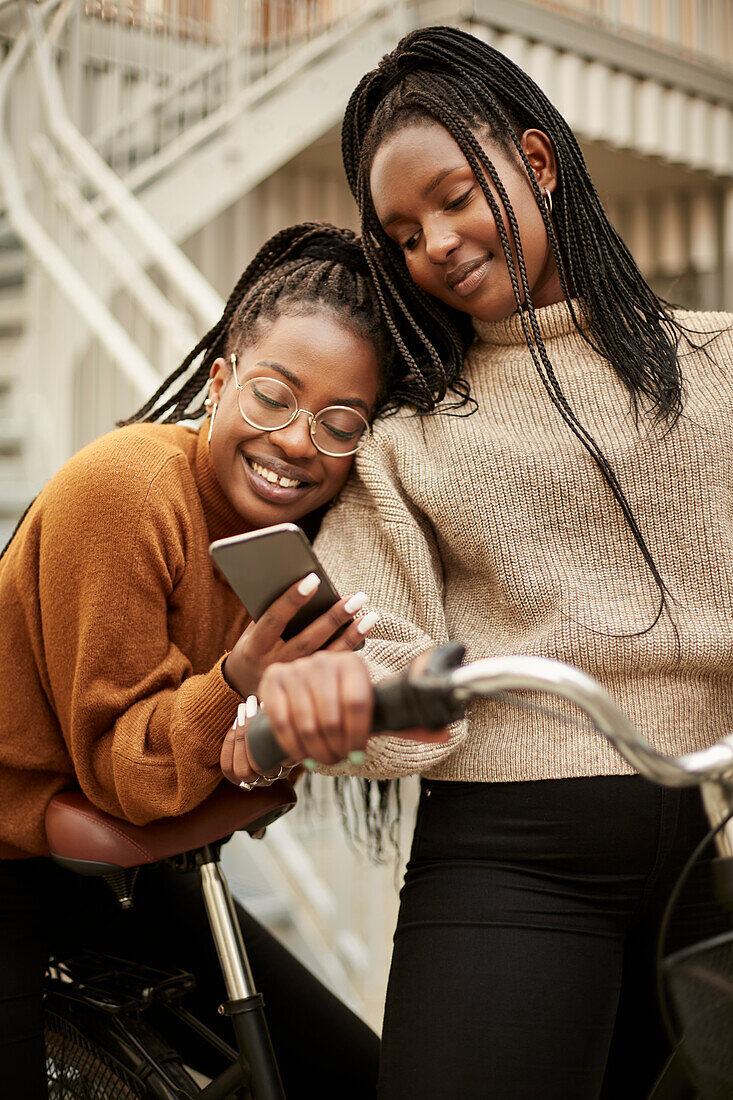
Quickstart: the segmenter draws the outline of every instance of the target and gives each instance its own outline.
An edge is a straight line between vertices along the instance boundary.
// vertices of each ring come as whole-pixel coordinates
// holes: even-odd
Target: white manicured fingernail
[[[310,572],[300,583],[297,590],[301,595],[306,596],[314,592],[320,583],[320,579],[315,572]]]
[[[369,602],[369,598],[365,593],[361,592],[351,597],[344,605],[344,610],[350,614],[362,609]]]
[[[245,712],[247,718],[252,718],[257,713],[259,704],[256,695],[251,695],[246,699],[245,706],[246,710]]]
[[[238,705],[237,715],[236,726],[243,727],[245,724],[247,716],[247,706],[246,701]]]
[[[365,634],[371,629],[378,619],[378,614],[376,611],[372,611],[363,617],[357,624],[357,629],[360,634]]]

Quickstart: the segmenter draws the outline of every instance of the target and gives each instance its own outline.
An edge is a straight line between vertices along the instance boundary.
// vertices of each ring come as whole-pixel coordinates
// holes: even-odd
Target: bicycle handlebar
[[[618,707],[598,681],[578,669],[559,661],[529,656],[488,658],[466,665],[461,664],[466,649],[455,642],[420,655],[402,674],[375,686],[373,733],[417,727],[437,729],[462,716],[469,701],[510,691],[531,690],[547,692],[575,703],[630,764],[646,778],[665,786],[698,786],[708,782],[733,782],[733,734],[708,748],[678,757],[669,757],[658,753]],[[266,716],[261,710],[251,721],[248,728],[248,743],[251,756],[260,771],[267,772],[281,764],[285,757],[274,737]]]
[[[438,729],[463,716],[467,702],[454,698],[450,677],[460,665],[465,653],[465,647],[457,643],[450,643],[421,655],[402,673],[374,686],[373,732],[394,731],[415,727]],[[279,766],[287,758],[275,739],[268,719],[264,711],[260,711],[247,723],[248,752],[259,771],[268,772]]]

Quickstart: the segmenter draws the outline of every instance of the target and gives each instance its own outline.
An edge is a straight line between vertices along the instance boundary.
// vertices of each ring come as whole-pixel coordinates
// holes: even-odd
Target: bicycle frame
[[[595,726],[640,773],[658,784],[673,787],[698,786],[711,828],[716,829],[715,842],[720,858],[715,865],[717,896],[722,905],[733,910],[733,735],[705,749],[675,758],[661,756],[627,718],[597,681],[574,667],[549,659],[525,656],[484,660],[452,669],[444,689],[456,700],[466,704],[472,699],[517,690],[543,691],[575,703],[591,720]],[[679,1051],[675,1048],[647,1100],[690,1100],[690,1084]]]
[[[226,1100],[244,1089],[247,1097],[259,1100],[286,1100],[264,1014],[264,1000],[256,988],[229,887],[220,864],[220,841],[183,854],[171,860],[180,871],[194,870],[200,875],[203,899],[228,998],[219,1007],[219,1014],[231,1016],[236,1040],[236,1051],[177,1003],[181,997],[195,988],[195,978],[189,973],[161,971],[113,957],[86,953],[67,960],[52,960],[46,991],[48,1008],[74,1027],[102,1036],[111,1057],[153,1075],[169,1100],[182,1100],[182,1096],[199,1096],[211,1100]],[[202,1038],[231,1064],[205,1087],[199,1089],[187,1073],[180,1082],[170,1064],[170,1057],[178,1054],[141,1015],[152,1005],[172,1015]],[[133,890],[132,875],[125,880],[106,875],[123,908],[131,907]],[[63,1010],[63,1002],[74,1004],[71,1012]]]
[[[249,1084],[250,1078],[256,1100],[286,1100],[264,1014],[264,999],[256,989],[230,891],[219,861],[219,847],[208,846],[194,853],[194,859],[200,871],[204,901],[224,980],[228,998],[220,1007],[220,1014],[231,1016],[239,1051],[238,1076],[233,1065],[203,1090],[200,1095],[208,1100],[221,1100],[231,1094],[233,1084]]]

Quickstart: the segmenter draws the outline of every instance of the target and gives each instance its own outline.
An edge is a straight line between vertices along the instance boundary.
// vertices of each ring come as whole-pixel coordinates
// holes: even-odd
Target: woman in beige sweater
[[[381,619],[362,656],[318,656],[266,673],[260,693],[284,750],[335,765],[327,735],[346,715],[355,740],[368,728],[371,679],[401,670],[415,654],[450,639],[466,643],[469,659],[516,652],[567,660],[599,678],[661,752],[681,753],[709,744],[733,728],[733,339],[730,316],[673,312],[653,294],[602,210],[574,136],[541,91],[512,62],[468,34],[431,27],[408,36],[353,93],[342,138],[347,175],[360,207],[368,256],[408,369],[397,395],[412,405],[381,423],[320,534],[317,552],[340,588],[368,587]],[[663,905],[683,861],[705,831],[698,793],[655,789],[568,711],[546,713],[498,702],[476,705],[443,745],[422,745],[382,736],[370,742],[363,766],[337,769],[368,778],[423,776],[415,839],[403,891],[386,1006],[380,1096],[565,1100],[644,1097],[669,1053],[654,994],[654,942]],[[719,926],[703,867],[678,906],[671,946],[699,939]],[[344,691],[344,670],[358,670],[361,686]]]

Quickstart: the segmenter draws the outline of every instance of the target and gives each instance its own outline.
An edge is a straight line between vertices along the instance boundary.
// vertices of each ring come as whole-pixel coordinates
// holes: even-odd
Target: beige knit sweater
[[[565,302],[538,311],[542,334],[565,396],[613,465],[671,595],[680,646],[666,617],[644,635],[658,609],[659,594],[619,509],[594,463],[552,407],[533,366],[517,315],[499,323],[476,323],[477,338],[467,358],[466,374],[479,407],[473,415],[416,417],[408,411],[380,423],[369,446],[357,458],[356,473],[325,521],[316,546],[319,556],[341,592],[364,589],[382,615],[363,653],[375,680],[400,670],[420,651],[452,639],[466,643],[468,660],[517,653],[562,659],[597,677],[659,750],[674,754],[701,748],[733,730],[733,318],[724,314],[684,313],[679,318],[697,333],[720,332],[708,346],[708,356],[683,345],[681,358],[686,390],[685,414],[667,434],[642,420],[637,430],[627,393],[608,364],[595,354],[574,328]],[[371,740],[364,767],[346,770],[375,778],[420,773],[436,779],[506,781],[622,773],[632,770],[587,722],[581,727],[506,703],[480,702],[453,728],[449,744],[429,746],[383,737]],[[535,701],[557,709],[558,703],[540,695]]]

